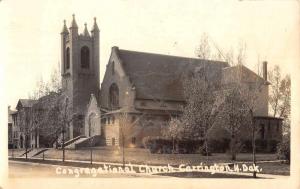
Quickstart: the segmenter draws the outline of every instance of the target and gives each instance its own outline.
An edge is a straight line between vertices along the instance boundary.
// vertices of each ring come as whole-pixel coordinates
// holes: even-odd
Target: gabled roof
[[[38,100],[26,99],[19,99],[18,104],[17,102],[17,107],[21,106],[24,107],[32,107],[37,101]]]
[[[217,61],[212,61],[194,58],[190,58],[157,54],[133,51],[118,49],[116,47],[116,52],[121,60],[125,71],[136,90],[136,99],[152,99],[176,101],[184,101],[183,88],[183,78],[184,74],[190,71],[194,71],[206,65],[206,70],[209,74],[208,75],[209,79],[214,79],[221,80],[221,70],[229,65],[225,62]]]
[[[261,82],[267,84],[271,84],[267,81],[266,81],[260,76],[245,66],[243,65],[237,65],[235,66],[227,67],[223,69],[222,74],[222,83],[224,84],[228,84],[234,82],[235,82],[240,79],[241,81],[246,83],[257,82]]]

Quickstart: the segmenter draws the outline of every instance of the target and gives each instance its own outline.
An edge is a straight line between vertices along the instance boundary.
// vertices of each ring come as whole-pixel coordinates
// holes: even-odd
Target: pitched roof
[[[240,78],[242,82],[262,82],[266,84],[271,84],[267,81],[266,81],[260,76],[245,66],[243,65],[235,65],[237,66],[233,66],[225,68],[222,71],[222,82],[223,84],[227,84],[238,81],[240,76],[242,77]]]
[[[125,50],[119,49],[117,52],[120,58],[124,68],[130,80],[135,87],[137,99],[153,99],[177,101],[184,101],[183,90],[183,74],[189,71],[194,71],[206,65],[206,69],[208,73],[208,77],[211,79],[221,79],[221,74],[222,68],[229,66],[226,62],[216,61],[212,61],[200,59],[165,55]]]
[[[34,103],[35,104],[37,101],[38,100],[26,99],[19,99],[19,101],[17,105],[17,107],[20,105],[22,105],[22,107],[32,107]]]

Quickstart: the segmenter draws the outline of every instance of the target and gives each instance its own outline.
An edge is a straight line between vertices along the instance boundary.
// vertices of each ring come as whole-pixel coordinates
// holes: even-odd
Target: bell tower
[[[90,98],[91,94],[98,96],[100,84],[99,83],[99,34],[100,33],[95,17],[92,29],[90,34],[87,28],[87,24],[85,23],[83,32],[79,35],[78,28],[74,13],[71,25],[68,30],[65,20],[61,34],[61,65],[62,87],[63,93],[68,97],[73,117],[71,125],[69,129],[69,137],[72,138],[84,134],[84,116],[88,102]]]

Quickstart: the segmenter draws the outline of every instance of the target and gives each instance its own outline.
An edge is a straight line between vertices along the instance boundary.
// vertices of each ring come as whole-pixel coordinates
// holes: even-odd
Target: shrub
[[[271,140],[257,139],[255,142],[256,148],[256,152],[261,153],[272,153],[276,152],[278,142],[280,141],[276,140]],[[248,152],[248,153],[252,152],[252,141],[250,140],[246,140],[244,141],[243,142],[243,147],[242,152]]]
[[[279,159],[283,159],[288,161],[289,164],[290,160],[290,135],[285,135],[283,138],[282,142],[277,145],[277,158]]]
[[[275,140],[270,140],[268,143],[268,150],[267,148],[268,152],[273,153],[277,151],[277,147],[279,143],[279,141]]]
[[[224,153],[229,149],[230,139],[224,138],[219,140],[213,139],[214,140],[209,140],[209,147],[211,152],[218,153]]]
[[[174,153],[173,148],[173,143],[172,139],[165,138],[161,137],[148,137],[150,136],[143,138],[143,144],[145,148],[150,149],[148,150],[152,153]],[[175,152],[178,153],[196,153],[200,146],[202,145],[203,141],[197,140],[176,140],[175,143],[175,148],[176,148]]]

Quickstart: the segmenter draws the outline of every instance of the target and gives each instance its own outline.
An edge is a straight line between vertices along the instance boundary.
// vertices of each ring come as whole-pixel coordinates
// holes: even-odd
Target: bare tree
[[[236,160],[236,154],[240,151],[241,143],[241,137],[242,130],[248,129],[246,127],[248,124],[249,115],[245,106],[244,100],[241,93],[240,86],[238,85],[234,85],[220,91],[219,90],[220,97],[217,103],[219,103],[218,108],[218,114],[216,122],[218,126],[220,126],[226,130],[230,135],[230,144],[231,160]]]
[[[127,111],[126,113],[126,109],[119,114],[119,135],[121,139],[122,151],[122,161],[124,168],[125,166],[125,143],[128,138],[128,135],[131,131],[137,122],[136,121],[132,122],[129,116]]]
[[[216,82],[208,79],[207,75],[206,66],[210,65],[203,65],[205,66],[196,73],[192,74],[190,78],[186,78],[184,81],[184,91],[186,102],[186,104],[183,108],[182,123],[183,121],[183,137],[190,139],[203,140],[204,144],[205,152],[208,159],[208,135],[209,131],[213,124],[217,113],[215,106],[215,101],[217,97],[216,92],[219,86]]]
[[[210,47],[208,34],[204,33],[203,33],[201,37],[199,46],[195,49],[195,52],[196,56],[202,59],[211,59],[211,47]]]
[[[60,93],[62,89],[61,82],[61,80],[59,72],[57,69],[53,69],[53,71],[52,71],[49,84],[50,90],[52,92]]]
[[[269,98],[269,103],[274,117],[280,117],[284,118],[284,131],[285,133],[289,132],[290,122],[290,114],[291,108],[290,104],[291,98],[291,82],[290,75],[286,75],[282,77],[280,68],[277,64],[268,74],[269,76],[269,80],[271,84],[271,88]]]
[[[163,130],[163,136],[167,137],[172,139],[172,152],[174,153],[176,151],[175,146],[175,142],[181,139],[183,134],[183,125],[180,119],[176,117],[171,117],[171,119],[168,123],[166,128],[164,129]]]
[[[248,118],[244,118],[249,122],[248,126],[250,127],[251,133],[252,148],[253,164],[256,165],[256,144],[255,142],[257,133],[259,132],[259,128],[256,127],[255,117],[255,113],[259,104],[259,100],[260,92],[265,84],[265,81],[258,77],[254,77],[256,78],[251,82],[248,82],[244,83],[239,80],[235,84],[239,85],[238,87],[239,91],[240,89],[241,99],[243,102],[246,113],[244,114],[248,116]],[[256,178],[256,173],[254,170],[253,175],[253,177]]]
[[[65,144],[66,138],[65,134],[66,134],[70,127],[71,122],[74,120],[75,116],[73,113],[72,108],[72,106],[69,97],[64,94],[63,94],[61,95],[60,95],[55,104],[53,108],[53,111],[57,111],[57,119],[53,121],[55,122],[53,124],[58,126],[56,130],[57,131],[61,130],[61,135],[62,139],[61,146],[63,153],[62,161],[64,162],[65,160]]]
[[[61,85],[59,73],[56,69],[53,69],[53,70],[50,77],[50,81],[46,82],[44,81],[42,77],[36,82],[36,87],[34,91],[28,95],[29,99],[32,99],[37,100],[42,97],[50,94],[54,92],[56,93],[60,93],[61,91]]]
[[[141,125],[144,125],[145,123],[142,119],[144,118],[145,114],[142,114],[137,117],[137,118],[133,119],[130,115],[127,108],[126,107],[122,109],[120,109],[120,112],[118,116],[119,120],[119,135],[121,140],[120,140],[122,148],[122,162],[124,167],[125,165],[125,149],[126,143],[130,138],[134,137],[138,134],[142,132],[146,127]]]
[[[268,77],[269,75],[269,80],[271,83],[271,88],[270,92],[269,101],[273,114],[274,118],[276,116],[278,116],[280,104],[280,100],[282,99],[282,95],[283,95],[280,90],[280,87],[282,79],[280,69],[278,65],[276,65],[270,72],[269,70]]]

